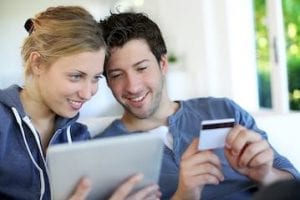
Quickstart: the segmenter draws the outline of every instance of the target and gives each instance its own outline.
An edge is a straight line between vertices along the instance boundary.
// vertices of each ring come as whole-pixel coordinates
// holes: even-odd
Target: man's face
[[[164,86],[164,76],[167,70],[167,64],[166,57],[163,55],[159,64],[146,42],[142,40],[135,39],[128,42],[123,46],[119,48],[115,48],[111,50],[111,56],[106,69],[109,87],[111,88],[113,94],[117,100],[124,108],[126,113],[138,118],[143,119],[153,116],[158,110],[162,102],[162,94]]]

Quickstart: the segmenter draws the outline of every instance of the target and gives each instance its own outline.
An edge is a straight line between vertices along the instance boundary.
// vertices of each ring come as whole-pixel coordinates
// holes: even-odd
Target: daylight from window
[[[300,11],[300,0],[282,0],[282,6],[284,21],[284,28],[286,47],[287,72],[288,78],[289,104],[290,110],[296,111],[300,111]],[[255,16],[256,38],[257,59],[258,67],[259,100],[260,107],[267,108],[272,108],[271,81],[271,72],[270,51],[270,46],[268,36],[268,28],[266,20],[267,13],[266,4],[266,0],[254,0]]]

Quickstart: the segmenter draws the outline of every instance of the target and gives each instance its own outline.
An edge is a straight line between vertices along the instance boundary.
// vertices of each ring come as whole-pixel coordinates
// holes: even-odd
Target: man
[[[244,110],[232,101],[225,98],[200,98],[183,101],[171,101],[167,93],[165,78],[168,69],[167,50],[163,38],[158,26],[145,15],[137,13],[113,14],[106,19],[101,21],[100,25],[104,31],[104,37],[108,46],[108,54],[105,64],[105,74],[108,85],[116,99],[124,108],[123,116],[111,124],[99,137],[115,136],[151,130],[161,127],[168,127],[168,133],[165,144],[164,154],[159,184],[161,188],[162,199],[250,199],[260,184],[266,185],[277,180],[299,177],[299,173],[288,160],[281,156],[269,145],[265,132],[257,128],[254,119]],[[199,138],[200,126],[202,120],[217,119],[234,118],[237,124],[226,138],[226,147],[221,149],[198,151]]]

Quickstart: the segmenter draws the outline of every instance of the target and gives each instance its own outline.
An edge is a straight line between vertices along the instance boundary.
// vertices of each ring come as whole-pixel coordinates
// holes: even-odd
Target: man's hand
[[[162,194],[160,193],[158,185],[153,184],[146,187],[132,194],[131,194],[134,187],[135,186],[143,179],[143,176],[139,174],[140,175],[135,175],[130,178],[120,186],[117,189],[112,195],[109,200],[158,200]],[[75,189],[75,191],[69,200],[82,200],[86,199],[91,189],[91,184],[90,180],[86,178],[82,178],[79,182]]]
[[[236,125],[227,136],[226,141],[225,154],[229,162],[234,169],[240,173],[246,175],[251,179],[259,182],[265,184],[269,183],[273,181],[282,177],[286,177],[291,176],[287,173],[273,168],[273,164],[274,154],[272,149],[267,141],[262,138],[260,134],[249,130],[240,125]]]
[[[130,195],[135,185],[139,183],[142,180],[143,176],[139,174],[140,175],[136,175],[130,178],[117,189],[114,193],[109,200],[157,200],[159,199],[161,195],[158,185],[151,185],[144,188]]]
[[[221,164],[219,158],[211,151],[198,151],[198,145],[199,139],[194,139],[193,141],[187,149],[182,156],[180,165],[179,182],[178,187],[176,192],[172,198],[172,200],[185,200],[189,199],[190,200],[195,199],[199,200],[201,196],[202,188],[207,184],[214,184],[216,185],[223,181],[224,177],[221,171]]]

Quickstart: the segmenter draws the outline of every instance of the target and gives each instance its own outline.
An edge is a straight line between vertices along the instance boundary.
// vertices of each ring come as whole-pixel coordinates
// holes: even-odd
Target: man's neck
[[[121,120],[124,124],[128,131],[132,132],[133,131],[147,131],[163,125],[168,125],[168,117],[175,113],[178,110],[179,106],[179,102],[167,101],[167,103],[166,104],[161,106],[158,111],[156,111],[153,115],[149,117],[144,119],[140,119],[130,113],[126,112],[123,115]]]

